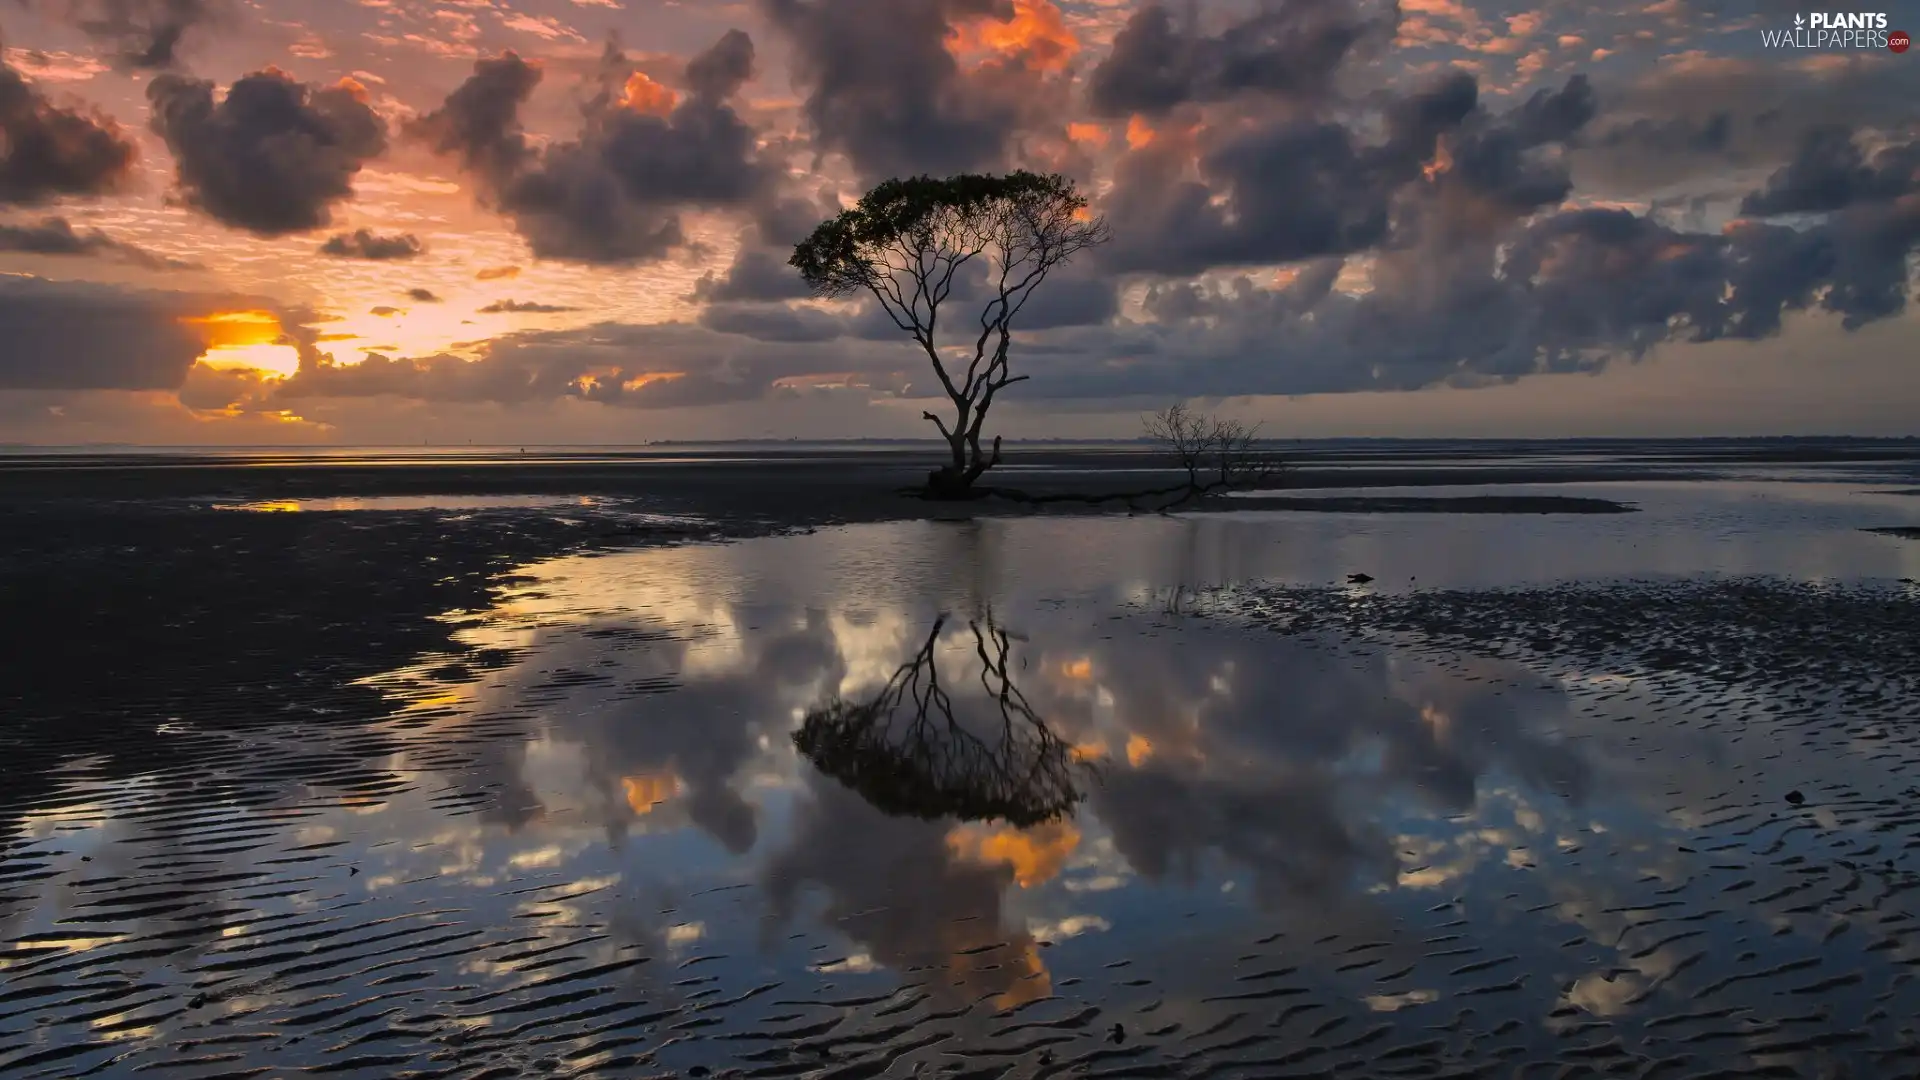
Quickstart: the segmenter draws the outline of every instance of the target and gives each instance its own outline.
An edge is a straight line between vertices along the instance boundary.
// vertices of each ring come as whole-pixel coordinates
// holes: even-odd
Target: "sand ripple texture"
[[[1208,597],[1207,619],[1144,602],[1093,625],[1064,605],[1023,644],[1028,698],[1077,747],[1117,713],[1134,716],[1075,816],[1030,827],[891,816],[794,758],[776,693],[828,668],[842,684],[862,662],[892,671],[922,638],[920,623],[860,656],[845,625],[830,656],[812,633],[839,616],[796,609],[734,620],[615,610],[538,595],[458,617],[494,644],[447,652],[343,690],[351,722],[328,723],[325,697],[285,701],[299,717],[209,717],[175,701],[154,767],[130,774],[71,735],[34,804],[13,812],[0,855],[0,1075],[24,1077],[879,1077],[1890,1077],[1919,1075],[1920,743],[1920,600],[1911,588],[1728,580],[1377,596],[1358,589],[1238,589]],[[1104,696],[1068,690],[1177,652],[1211,706],[1196,712],[1115,679]],[[715,677],[723,643],[756,659],[734,683]]]

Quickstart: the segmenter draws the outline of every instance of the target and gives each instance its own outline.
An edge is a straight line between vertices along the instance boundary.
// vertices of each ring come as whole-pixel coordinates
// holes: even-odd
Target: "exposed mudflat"
[[[385,498],[402,492],[223,492],[251,514],[196,500],[29,499],[0,517],[9,619],[25,628],[0,693],[0,1075],[46,1077],[896,1077],[1685,1076],[1888,1077],[1920,1074],[1920,635],[1920,554],[1868,532],[1907,511],[1836,483],[1714,486],[1665,481],[1607,491],[1642,513],[1578,515],[1268,513],[827,523],[816,516],[734,513],[749,503],[631,495],[506,503],[263,505],[260,500]]]

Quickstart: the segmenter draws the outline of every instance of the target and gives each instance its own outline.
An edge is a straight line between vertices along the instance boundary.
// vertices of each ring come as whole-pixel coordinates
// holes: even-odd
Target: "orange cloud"
[[[685,372],[656,372],[642,374],[629,379],[622,384],[623,389],[627,391],[634,391],[656,382],[669,382],[684,377]]]
[[[1126,139],[1129,149],[1140,149],[1152,144],[1156,134],[1150,124],[1138,115],[1134,115],[1129,121],[1126,134]]]
[[[654,81],[643,72],[635,71],[629,77],[624,87],[620,103],[623,107],[636,112],[664,116],[671,112],[677,102],[677,95],[670,89]]]
[[[1109,751],[1105,743],[1096,741],[1073,744],[1070,750],[1071,758],[1076,762],[1095,761],[1105,758]]]
[[[1510,34],[1521,37],[1528,37],[1538,30],[1544,21],[1542,13],[1538,12],[1524,12],[1506,17],[1506,21]]]
[[[1478,25],[1478,16],[1458,0],[1401,0],[1400,6],[1402,10],[1443,17],[1467,26]]]
[[[1097,149],[1104,148],[1109,140],[1109,133],[1103,125],[1081,122],[1074,122],[1069,124],[1066,130],[1068,139],[1072,142]]]
[[[679,781],[677,776],[671,773],[645,774],[627,777],[622,780],[623,793],[630,809],[637,815],[646,815],[658,804],[674,797],[679,792]]]
[[[1033,887],[1055,878],[1079,843],[1080,833],[1071,822],[1059,821],[1027,829],[997,828],[966,824],[955,828],[947,836],[948,849],[958,858],[987,865],[1005,865],[1013,870],[1015,881],[1023,888]]]
[[[986,53],[1006,59],[1019,61],[1031,69],[1042,71],[1060,71],[1067,67],[1080,48],[1079,40],[1066,25],[1062,12],[1049,0],[1014,0],[1014,17],[1004,21],[988,17],[955,27],[948,40],[949,50],[959,57]]]
[[[476,280],[485,281],[516,278],[521,269],[517,266],[502,266],[482,269],[475,273]]]
[[[1125,750],[1127,759],[1130,766],[1137,768],[1152,758],[1155,749],[1153,743],[1147,737],[1137,734],[1132,734],[1128,739]]]

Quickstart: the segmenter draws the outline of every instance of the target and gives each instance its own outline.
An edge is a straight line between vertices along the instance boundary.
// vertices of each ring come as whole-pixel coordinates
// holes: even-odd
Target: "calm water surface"
[[[1273,633],[1205,615],[1205,588],[1256,579],[1340,589],[1359,570],[1390,591],[1698,574],[1885,581],[1920,575],[1920,545],[1857,531],[1920,517],[1920,501],[1828,484],[1558,486],[1641,506],[1617,516],[1231,515],[870,525],[783,538],[567,558],[531,567],[488,610],[447,614],[467,648],[379,677],[394,714],[371,728],[328,730],[323,708],[233,740],[190,711],[156,720],[163,737],[205,741],[204,763],[109,786],[90,781],[84,762],[5,854],[0,922],[0,1072],[11,1075],[342,1076],[916,1076],[1686,1075],[1761,1068],[1810,1077],[1914,1074],[1920,814],[1912,799],[1911,701],[1882,686],[1812,689],[1630,674],[1566,660],[1525,663],[1395,643]]]

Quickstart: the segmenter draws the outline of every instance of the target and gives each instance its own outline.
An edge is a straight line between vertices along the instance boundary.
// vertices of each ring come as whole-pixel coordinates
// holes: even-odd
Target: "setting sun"
[[[297,350],[288,343],[278,317],[270,311],[256,309],[216,313],[182,319],[183,323],[196,329],[207,343],[207,350],[199,359],[200,363],[215,369],[250,368],[289,376],[297,370],[299,357]]]

